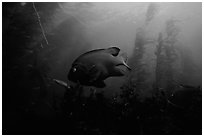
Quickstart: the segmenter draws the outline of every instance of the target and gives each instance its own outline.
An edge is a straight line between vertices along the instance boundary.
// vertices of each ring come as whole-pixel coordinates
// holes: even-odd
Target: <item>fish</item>
[[[70,81],[83,85],[88,86],[93,86],[99,88],[103,88],[107,86],[104,82],[104,80],[110,77],[123,76],[125,75],[126,70],[131,70],[131,68],[126,64],[127,60],[127,55],[124,53],[119,56],[120,48],[116,47],[109,47],[111,48],[101,49],[97,49],[89,51],[79,56],[72,64],[72,66],[67,76]],[[125,66],[125,70],[121,68],[121,66]]]

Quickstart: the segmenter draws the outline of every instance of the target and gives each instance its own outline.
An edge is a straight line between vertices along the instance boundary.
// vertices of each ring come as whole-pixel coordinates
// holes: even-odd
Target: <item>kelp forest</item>
[[[115,2],[109,3],[69,2],[65,3],[55,2],[2,2],[2,9],[2,127],[2,134],[7,135],[127,135],[202,135],[202,55],[201,51],[202,47],[202,3],[145,3],[139,2],[131,3],[119,3]],[[70,81],[66,78],[73,61],[80,55],[92,49],[107,48],[116,45],[123,51],[127,53],[128,59],[127,63],[132,70],[121,77],[109,78],[105,80],[106,88],[97,88],[93,86],[85,86]]]

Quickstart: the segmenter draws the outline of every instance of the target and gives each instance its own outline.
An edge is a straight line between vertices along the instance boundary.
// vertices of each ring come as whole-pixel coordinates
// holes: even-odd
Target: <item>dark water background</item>
[[[3,134],[201,134],[202,120],[202,100],[201,96],[202,76],[202,3],[90,3],[86,2],[80,3],[34,3],[30,2],[18,3],[3,3],[2,5],[2,33],[3,37],[2,42],[2,47],[3,97]],[[71,86],[71,89],[66,89],[52,81],[53,78],[65,81],[67,81],[67,75],[72,63],[78,56],[87,51],[98,48],[107,48],[111,46],[116,46],[128,54],[128,63],[133,70],[122,77],[109,78],[104,82],[107,84],[106,88],[94,90],[92,87],[76,87],[74,83],[68,82]]]

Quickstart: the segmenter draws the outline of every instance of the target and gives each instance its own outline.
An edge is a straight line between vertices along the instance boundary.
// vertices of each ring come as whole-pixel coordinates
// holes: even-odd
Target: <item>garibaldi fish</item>
[[[71,81],[78,83],[82,85],[98,87],[98,88],[102,88],[106,86],[104,82],[105,79],[109,77],[118,76],[124,76],[125,74],[125,70],[121,68],[121,66],[125,66],[128,70],[131,70],[129,66],[126,64],[127,58],[128,57],[123,54],[120,55],[122,56],[118,56],[120,49],[117,47],[109,47],[111,48],[103,49],[98,49],[87,52],[78,57],[73,63],[71,68],[68,74],[68,79]]]

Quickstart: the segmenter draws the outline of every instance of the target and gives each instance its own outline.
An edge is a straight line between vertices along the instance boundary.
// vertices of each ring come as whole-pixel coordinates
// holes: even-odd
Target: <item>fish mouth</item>
[[[67,76],[68,80],[75,82],[76,82],[76,78],[75,80],[74,77],[72,73],[70,71]]]

